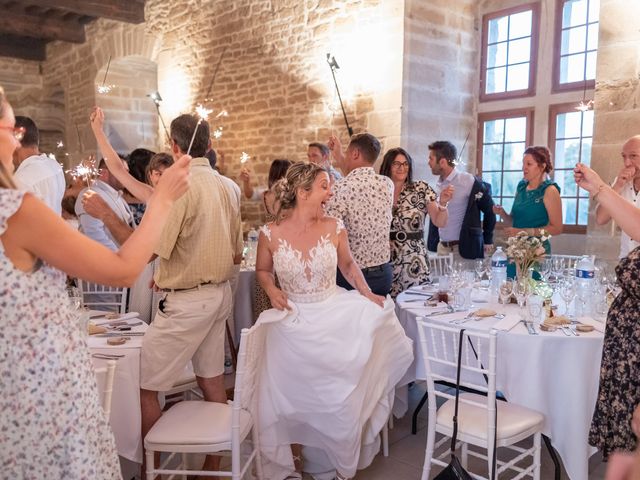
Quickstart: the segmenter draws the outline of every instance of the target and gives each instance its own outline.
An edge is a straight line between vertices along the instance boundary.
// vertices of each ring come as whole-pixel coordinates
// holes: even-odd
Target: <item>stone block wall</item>
[[[473,171],[475,160],[475,137],[477,85],[477,71],[479,64],[479,51],[476,37],[477,15],[477,4],[475,0],[464,0],[453,2],[446,0],[425,1],[421,0],[406,0],[403,90],[402,142],[414,159],[417,178],[427,179],[432,185],[435,181],[427,164],[429,144],[437,140],[448,140],[455,144],[460,151],[467,135],[470,131],[469,139],[462,155],[463,169]]]
[[[591,166],[602,176],[605,181],[612,181],[622,166],[622,160],[620,155],[622,144],[631,136],[640,134],[640,35],[640,31],[637,27],[637,16],[630,14],[630,2],[622,0],[601,0],[600,22],[594,114],[595,118]],[[590,204],[590,214],[586,247],[587,251],[609,259],[617,258],[619,250],[619,230],[610,224],[602,227],[596,225],[594,219],[595,204]]]

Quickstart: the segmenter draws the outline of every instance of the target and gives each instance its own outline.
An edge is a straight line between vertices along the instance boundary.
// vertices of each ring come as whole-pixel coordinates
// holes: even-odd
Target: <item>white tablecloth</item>
[[[601,356],[604,335],[598,331],[567,337],[558,331],[550,333],[539,331],[539,336],[529,335],[523,324],[518,324],[510,332],[498,332],[497,390],[502,391],[508,401],[526,406],[543,413],[546,419],[543,433],[548,436],[561,457],[569,477],[575,480],[588,479],[588,459],[597,450],[588,445],[588,432],[597,397]],[[408,336],[414,340],[415,360],[403,381],[407,382],[426,378],[417,330],[416,318],[430,311],[419,302],[404,303],[421,297],[402,293],[397,300],[397,314]],[[493,318],[468,322],[460,327],[489,330],[497,321]],[[478,303],[475,308],[492,308],[498,312],[517,311],[518,306]],[[475,290],[472,298],[479,298],[482,294]],[[460,317],[466,316],[466,312],[461,312]]]
[[[119,455],[137,463],[142,463],[141,419],[139,385],[140,387],[140,350],[142,337],[133,337],[125,344],[121,346],[111,346],[107,344],[107,338],[92,336],[87,340],[91,354],[98,353],[125,355],[117,360],[112,398],[110,423],[115,438],[117,450]],[[92,358],[95,367],[100,368],[106,366],[107,359]],[[131,331],[146,331],[148,325],[143,323],[139,326],[133,327]],[[137,320],[131,319],[132,323]]]

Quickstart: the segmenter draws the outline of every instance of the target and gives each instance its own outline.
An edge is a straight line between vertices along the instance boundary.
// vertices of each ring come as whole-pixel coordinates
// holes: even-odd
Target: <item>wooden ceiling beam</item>
[[[93,17],[100,17],[129,23],[138,24],[144,22],[144,0],[24,0],[25,4],[66,10],[81,15]]]
[[[0,34],[0,56],[5,57],[15,58],[38,61],[44,61],[46,58],[46,41],[44,40],[26,37],[22,37],[14,35]]]
[[[39,16],[23,14],[5,11],[0,16],[0,33],[29,37],[48,40],[58,40],[76,43],[83,43],[85,40],[85,35],[84,26],[77,22],[66,21],[54,18],[47,18]]]

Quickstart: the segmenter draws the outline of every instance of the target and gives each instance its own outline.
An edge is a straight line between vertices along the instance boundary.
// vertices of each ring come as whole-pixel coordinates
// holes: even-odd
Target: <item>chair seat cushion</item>
[[[530,430],[541,430],[544,422],[544,415],[534,410],[515,404],[497,400],[497,440],[508,439]],[[487,439],[487,430],[488,412],[486,408],[459,402],[458,421],[458,434],[467,435],[480,439]],[[452,432],[453,426],[453,418],[455,406],[455,399],[449,399],[437,410],[437,424]],[[487,405],[487,397],[481,395],[468,393],[461,393],[460,398],[470,400],[483,405]]]
[[[159,445],[166,444],[201,445],[217,444],[231,442],[231,431],[232,405],[205,401],[184,401],[178,403],[165,412],[152,428],[145,438],[145,445],[149,443]],[[250,414],[242,409],[240,415],[240,439],[244,438],[250,430],[252,423]]]

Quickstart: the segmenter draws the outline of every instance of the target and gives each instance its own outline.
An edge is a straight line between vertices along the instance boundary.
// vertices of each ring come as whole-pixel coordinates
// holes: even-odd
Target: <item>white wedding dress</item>
[[[282,289],[289,299],[291,311],[267,310],[260,315],[257,323],[268,328],[262,369],[259,381],[259,438],[266,478],[272,480],[284,479],[294,471],[290,444],[301,444],[307,449],[324,451],[330,467],[349,477],[370,464],[379,449],[379,434],[390,414],[393,404],[396,383],[402,378],[413,359],[411,340],[407,338],[394,312],[394,303],[388,296],[383,309],[355,291],[348,291],[336,286],[337,252],[332,241],[344,227],[337,219],[335,232],[322,237],[314,248],[304,254],[282,239],[273,238],[278,246],[273,256],[274,267]],[[271,241],[271,231],[267,225],[260,230]]]

